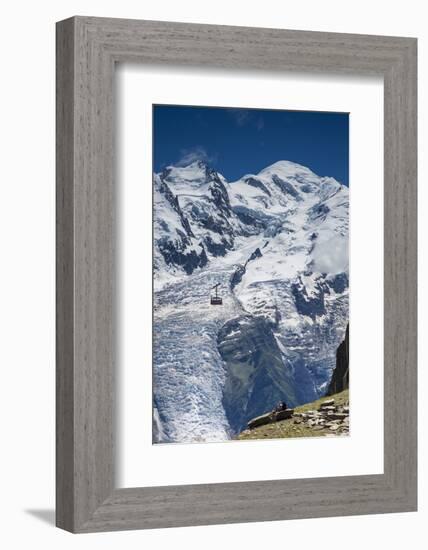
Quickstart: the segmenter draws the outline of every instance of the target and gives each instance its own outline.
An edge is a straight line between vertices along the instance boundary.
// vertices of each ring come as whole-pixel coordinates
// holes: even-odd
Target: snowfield
[[[244,427],[249,419],[268,410],[281,398],[293,406],[314,400],[325,392],[334,367],[336,350],[343,338],[348,320],[348,189],[332,178],[318,176],[307,168],[288,161],[280,161],[254,175],[246,175],[236,182],[230,182],[199,160],[186,167],[169,167],[154,177],[154,337],[153,378],[154,404],[154,442],[222,441],[228,439]],[[212,288],[219,283],[223,306],[211,306],[209,301]]]

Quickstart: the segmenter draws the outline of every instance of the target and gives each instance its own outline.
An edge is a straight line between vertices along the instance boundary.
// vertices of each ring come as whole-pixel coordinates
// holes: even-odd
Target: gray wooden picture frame
[[[57,526],[73,532],[83,532],[277,520],[346,515],[414,511],[417,507],[417,313],[416,269],[417,265],[416,215],[417,117],[417,41],[411,38],[343,34],[81,17],[74,17],[57,23],[57,408],[56,483]],[[256,71],[299,71],[381,75],[384,80],[384,474],[324,478],[117,489],[114,484],[115,452],[114,407],[115,385],[115,194],[114,171],[114,71],[116,62],[212,67]]]

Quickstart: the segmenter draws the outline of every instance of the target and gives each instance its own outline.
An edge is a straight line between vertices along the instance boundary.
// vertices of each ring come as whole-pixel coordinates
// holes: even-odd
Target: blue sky
[[[165,166],[173,164],[185,165],[194,160],[205,160],[215,169],[224,175],[229,181],[233,181],[248,173],[257,173],[267,166],[279,160],[288,160],[307,166],[320,176],[330,176],[349,186],[349,117],[347,113],[228,108],[155,105],[153,109],[154,168],[156,172],[161,171]]]

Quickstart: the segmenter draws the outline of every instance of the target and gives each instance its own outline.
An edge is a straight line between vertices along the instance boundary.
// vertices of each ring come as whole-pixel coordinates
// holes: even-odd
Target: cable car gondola
[[[211,295],[210,298],[210,304],[213,305],[222,305],[223,303],[222,299],[219,295],[218,297],[218,288],[220,285],[220,283],[213,285],[215,286],[211,289],[215,289],[215,295]]]

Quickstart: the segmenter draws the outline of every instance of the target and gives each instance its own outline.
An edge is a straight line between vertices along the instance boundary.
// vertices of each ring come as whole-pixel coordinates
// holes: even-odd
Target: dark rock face
[[[247,263],[256,259],[262,257],[262,252],[261,254],[260,248],[257,248],[250,256],[247,262]]]
[[[315,321],[317,317],[325,314],[325,295],[331,295],[333,290],[337,295],[343,293],[349,285],[349,279],[347,273],[339,273],[331,279],[327,278],[326,274],[322,274],[316,281],[315,290],[310,296],[300,276],[297,281],[291,287],[292,292],[296,306],[298,312],[311,318]],[[313,274],[309,269],[303,275],[310,276]]]
[[[342,293],[348,287],[349,283],[349,279],[347,274],[345,273],[341,273],[335,276],[335,277],[330,283],[331,288],[337,293]]]
[[[200,254],[193,250],[187,254],[184,250],[181,250],[177,243],[174,243],[168,240],[161,240],[158,244],[160,252],[168,264],[173,265],[181,266],[187,274],[191,274],[197,267],[203,267],[207,264],[208,260],[205,250],[202,246]],[[183,241],[186,245],[187,243],[185,236],[183,234]]]
[[[241,282],[243,277],[246,272],[246,267],[248,263],[257,259],[258,258],[262,257],[262,253],[258,247],[250,256],[247,260],[244,265],[239,265],[234,272],[230,280],[230,285],[231,291]]]
[[[311,209],[312,219],[313,221],[318,220],[325,220],[327,216],[327,215],[330,211],[329,207],[325,204],[323,203],[319,203],[321,204],[316,205]]]
[[[291,286],[297,311],[302,314],[307,316],[315,320],[317,316],[325,315],[324,291],[321,285],[317,284],[317,290],[315,294],[309,297],[306,288],[300,278],[297,282]]]
[[[193,248],[189,253],[188,248],[192,243],[192,239],[195,238],[187,218],[184,214],[177,198],[172,192],[168,185],[165,181],[161,181],[158,188],[160,193],[164,195],[167,201],[178,215],[183,230],[177,229],[175,236],[162,237],[157,242],[159,250],[167,264],[174,265],[182,267],[187,274],[191,274],[196,268],[203,267],[207,264],[208,260],[206,252],[202,243],[199,243],[199,253]],[[160,220],[160,224],[165,223]]]
[[[261,190],[269,196],[271,196],[271,193],[265,185],[259,180],[253,177],[250,177],[244,180],[249,185],[253,187],[261,189]]]
[[[243,224],[253,227],[249,234],[254,234],[258,233],[261,229],[265,229],[269,226],[276,221],[275,217],[270,215],[261,209],[257,211],[253,210],[242,205],[233,207],[233,212]]]
[[[272,410],[279,401],[285,401],[292,405],[297,402],[293,387],[292,374],[282,360],[281,353],[269,323],[262,317],[243,316],[227,322],[219,331],[217,342],[222,359],[226,364],[227,372],[226,381],[223,393],[223,403],[229,423],[233,431],[238,432],[244,428],[249,420],[263,413],[267,410]]]
[[[243,207],[239,208],[235,208],[235,214],[237,215],[241,222],[247,225],[255,225],[258,221],[252,214],[250,210]],[[260,224],[259,223],[259,227],[264,227],[264,225]]]
[[[298,200],[302,200],[298,192],[293,186],[292,184],[282,179],[275,175],[272,178],[272,180],[280,189],[284,194],[288,194]]]
[[[232,291],[235,287],[237,285],[241,282],[246,270],[245,271],[245,266],[241,265],[239,265],[233,273],[230,280],[230,286]]]
[[[215,218],[211,215],[207,216],[203,214],[201,215],[196,215],[193,219],[201,226],[207,229],[220,235],[224,234],[226,230],[224,220],[220,218]],[[193,206],[192,213],[193,214],[195,213],[195,209]]]
[[[190,217],[193,226],[201,228],[217,234],[221,237],[220,241],[212,239],[208,234],[203,237],[203,244],[209,253],[214,257],[223,256],[234,246],[234,233],[230,221],[232,216],[232,212],[228,193],[225,187],[216,171],[205,166],[205,177],[208,184],[209,193],[204,197],[199,197],[197,203],[193,204],[190,209],[185,210]]]
[[[326,395],[331,395],[342,391],[349,388],[349,324],[346,330],[345,338],[338,348],[336,356],[336,364]]]

